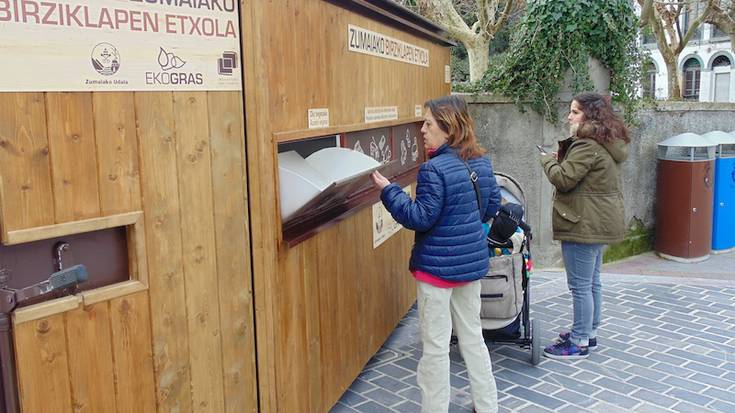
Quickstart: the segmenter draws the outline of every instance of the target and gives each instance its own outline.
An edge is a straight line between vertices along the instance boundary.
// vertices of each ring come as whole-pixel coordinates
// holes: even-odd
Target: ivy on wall
[[[632,119],[638,104],[637,91],[640,78],[642,54],[637,44],[638,22],[631,0],[582,0],[570,1],[548,0],[529,0],[526,4],[526,11],[514,32],[509,50],[491,66],[482,79],[473,86],[475,92],[485,91],[501,94],[511,98],[523,109],[528,106],[555,124],[558,116],[554,102],[567,72],[571,71],[571,89],[574,93],[592,89],[587,63],[590,57],[596,58],[611,71],[610,91],[614,101],[623,107],[628,120]]]

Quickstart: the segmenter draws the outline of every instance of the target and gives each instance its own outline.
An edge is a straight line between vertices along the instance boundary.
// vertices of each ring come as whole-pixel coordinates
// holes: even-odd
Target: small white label
[[[308,109],[308,129],[319,128],[324,128],[329,127],[329,108],[320,108],[316,109]]]
[[[445,83],[449,84],[450,82],[451,84],[451,68],[449,65],[445,65]]]
[[[376,248],[395,234],[403,227],[396,222],[380,201],[379,203],[374,204],[372,209],[373,215],[373,248]],[[408,194],[409,198],[412,193],[410,185],[402,189]]]
[[[423,106],[421,105],[415,105],[415,117],[422,117],[423,115]]]
[[[365,107],[365,123],[378,122],[383,121],[394,120],[398,119],[398,106],[386,106],[384,107]]]

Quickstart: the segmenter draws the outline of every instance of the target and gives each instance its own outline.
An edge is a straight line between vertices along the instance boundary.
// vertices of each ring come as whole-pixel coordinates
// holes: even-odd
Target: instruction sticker
[[[329,108],[318,108],[316,109],[308,109],[308,129],[320,128],[324,128],[329,127]]]
[[[386,106],[384,107],[365,107],[365,123],[378,122],[398,119],[398,106]]]
[[[387,210],[380,201],[372,206],[373,218],[372,226],[373,228],[373,247],[374,249],[386,241],[403,227],[395,221]],[[412,195],[411,186],[403,187],[403,191],[407,193],[410,197]]]

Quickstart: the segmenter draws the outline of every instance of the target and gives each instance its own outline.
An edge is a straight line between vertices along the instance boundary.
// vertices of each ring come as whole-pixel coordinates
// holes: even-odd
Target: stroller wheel
[[[531,364],[535,366],[539,364],[540,360],[541,353],[540,334],[539,320],[533,319],[531,322]]]

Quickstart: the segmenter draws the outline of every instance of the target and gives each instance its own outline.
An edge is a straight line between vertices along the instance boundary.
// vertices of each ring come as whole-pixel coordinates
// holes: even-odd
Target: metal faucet
[[[70,244],[64,241],[59,241],[61,242],[56,243],[54,247],[55,254],[56,260],[55,258],[56,264],[56,271],[61,271],[63,268],[64,270],[62,253],[66,251],[70,248]]]

